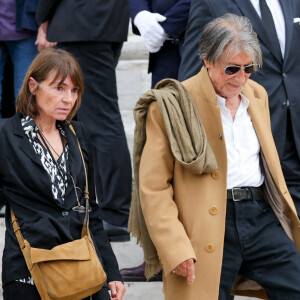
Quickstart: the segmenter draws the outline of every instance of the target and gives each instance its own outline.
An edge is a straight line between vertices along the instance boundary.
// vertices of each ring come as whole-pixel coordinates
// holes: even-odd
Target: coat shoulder
[[[71,122],[70,120],[70,123],[73,127],[78,138],[80,138],[84,137],[86,133],[85,130],[84,126],[81,121],[76,121],[72,120]]]
[[[6,118],[0,119],[0,138],[4,138],[8,134],[13,134],[14,130],[14,123],[17,122],[17,117],[15,114],[14,116],[10,118]]]
[[[7,129],[7,128],[11,122],[11,118],[3,118],[5,119],[1,119],[0,122],[0,132],[3,132],[3,130]]]

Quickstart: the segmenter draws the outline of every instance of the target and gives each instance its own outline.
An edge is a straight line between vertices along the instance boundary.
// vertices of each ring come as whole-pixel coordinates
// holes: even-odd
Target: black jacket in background
[[[38,27],[38,25],[35,19],[35,14],[38,4],[38,0],[15,0],[16,16],[16,31],[29,30],[33,31],[37,31]]]
[[[48,41],[59,42],[93,41],[114,42],[123,42],[127,40],[129,20],[129,13],[128,0],[40,0],[36,14],[36,19],[39,24],[50,19],[47,35]]]
[[[2,267],[2,284],[18,279],[25,278],[30,275],[18,243],[12,228],[10,212],[10,206],[19,220],[22,233],[33,247],[49,249],[59,244],[64,243],[80,238],[84,215],[71,210],[77,203],[72,182],[68,179],[68,186],[66,192],[64,205],[60,206],[53,198],[50,181],[47,173],[24,132],[20,120],[21,116],[18,112],[12,118],[0,120],[0,191],[7,202],[5,243]],[[108,282],[122,280],[116,259],[113,253],[105,231],[103,229],[102,221],[97,214],[98,208],[95,198],[93,167],[91,153],[85,141],[86,134],[84,133],[82,125],[78,122],[72,122],[81,145],[88,171],[90,202],[93,210],[90,216],[90,227],[93,238],[108,278]],[[69,171],[73,177],[77,187],[84,190],[85,178],[83,166],[75,135],[71,131],[66,123],[61,124],[66,134],[69,150]]]

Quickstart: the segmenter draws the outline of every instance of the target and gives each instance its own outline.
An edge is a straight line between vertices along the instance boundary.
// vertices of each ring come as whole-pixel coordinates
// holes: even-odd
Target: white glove
[[[154,53],[159,51],[168,36],[162,27],[158,22],[164,22],[167,18],[157,13],[152,13],[148,11],[144,10],[136,15],[134,19],[134,24],[138,29],[140,33],[149,52]]]

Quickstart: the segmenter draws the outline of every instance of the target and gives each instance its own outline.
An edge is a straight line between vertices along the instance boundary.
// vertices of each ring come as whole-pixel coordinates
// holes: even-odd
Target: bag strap
[[[86,181],[86,186],[84,192],[84,198],[87,200],[89,200],[88,182],[88,179],[86,166],[82,151],[79,140],[78,139],[74,128],[71,123],[70,125],[69,123],[69,127],[72,132],[73,132],[77,139],[78,146],[80,151],[81,156],[84,168]]]
[[[12,209],[11,210],[11,216],[13,229],[19,244],[21,250],[25,248],[25,245],[23,236],[21,232],[21,230],[17,219]]]
[[[70,122],[69,127],[72,132],[73,132],[76,137],[78,145],[78,146],[81,156],[84,168],[85,174],[86,183],[84,191],[84,198],[86,201],[86,210],[85,219],[82,231],[82,236],[91,234],[89,232],[89,213],[90,209],[89,204],[89,200],[88,181],[87,170],[83,154],[78,137],[77,136],[74,128],[72,124]]]

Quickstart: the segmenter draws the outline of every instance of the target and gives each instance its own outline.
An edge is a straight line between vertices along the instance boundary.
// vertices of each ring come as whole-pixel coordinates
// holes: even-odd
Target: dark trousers
[[[219,300],[229,300],[230,294],[235,277],[238,273],[243,276],[260,284],[266,291],[270,300],[300,300],[300,255],[295,245],[286,234],[270,206],[264,201],[246,200],[238,202],[227,200],[226,226],[225,233],[223,261],[222,267]]]
[[[290,110],[288,110],[287,119],[287,129],[285,146],[283,158],[281,160],[282,169],[284,174],[285,179],[290,193],[294,201],[297,211],[299,218],[300,216],[300,158],[297,152],[295,142],[292,125],[291,121]]]
[[[132,178],[130,156],[123,125],[118,104],[118,100],[115,69],[117,65],[123,43],[101,42],[75,42],[73,43],[63,43],[61,47],[72,53],[78,60],[83,71],[85,89],[83,94],[82,103],[77,115],[77,120],[82,121],[88,131],[93,153],[95,176],[95,181],[97,196],[101,210],[101,217],[110,224],[121,226],[127,226],[131,199],[131,190]]]
[[[33,285],[13,281],[8,283],[3,286],[3,299],[6,300],[41,300],[41,299],[37,290],[35,286]],[[92,296],[92,300],[109,300],[111,299],[106,285],[97,293]],[[84,299],[82,300],[88,300],[91,298],[89,297]]]
[[[149,73],[152,72],[152,81],[151,88],[154,88],[157,82],[163,79],[167,78],[178,79],[178,72],[181,60],[180,46],[167,41],[160,50],[159,52],[155,53],[151,53],[149,57]]]

